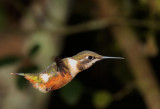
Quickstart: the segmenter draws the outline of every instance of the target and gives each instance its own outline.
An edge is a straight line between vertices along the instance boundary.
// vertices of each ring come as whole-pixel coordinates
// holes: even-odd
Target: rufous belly
[[[55,77],[50,78],[50,80],[45,84],[46,88],[50,88],[51,90],[55,90],[60,88],[64,86],[72,80],[72,76],[68,73],[66,73],[64,77],[60,74],[59,74]]]

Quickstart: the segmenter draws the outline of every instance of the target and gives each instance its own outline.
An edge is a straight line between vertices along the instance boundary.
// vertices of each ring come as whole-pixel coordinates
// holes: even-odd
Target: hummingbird
[[[38,73],[10,73],[13,75],[25,76],[23,77],[30,81],[31,84],[33,84],[33,87],[44,93],[55,90],[61,88],[67,84],[80,72],[87,69],[92,66],[95,62],[105,59],[125,59],[122,57],[116,57],[104,56],[100,55],[97,53],[91,51],[85,50],[71,57],[67,57],[62,59],[60,58],[55,58],[55,62],[54,62],[44,70],[42,72]]]

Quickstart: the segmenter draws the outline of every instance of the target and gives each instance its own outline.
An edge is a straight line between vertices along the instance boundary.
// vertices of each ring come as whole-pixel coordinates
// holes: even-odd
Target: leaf
[[[37,44],[33,46],[29,52],[29,56],[31,56],[31,57],[35,55],[38,51],[40,49],[40,45]]]
[[[12,64],[16,62],[20,61],[20,58],[16,56],[7,56],[5,57],[4,57],[0,59],[0,66],[7,65],[8,64]]]
[[[6,25],[6,21],[7,17],[6,16],[4,10],[0,4],[0,29],[2,30]]]

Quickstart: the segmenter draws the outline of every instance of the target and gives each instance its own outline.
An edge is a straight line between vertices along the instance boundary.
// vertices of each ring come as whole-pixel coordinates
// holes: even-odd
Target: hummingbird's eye
[[[90,60],[94,59],[94,57],[92,56],[88,56],[89,61]]]

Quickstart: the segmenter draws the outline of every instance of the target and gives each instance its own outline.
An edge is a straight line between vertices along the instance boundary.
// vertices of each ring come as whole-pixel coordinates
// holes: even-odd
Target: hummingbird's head
[[[104,59],[124,59],[121,57],[115,57],[103,56],[91,51],[83,51],[79,53],[72,57],[68,58],[68,63],[72,72],[76,72],[76,74],[79,72],[89,68],[90,67],[96,62]]]

